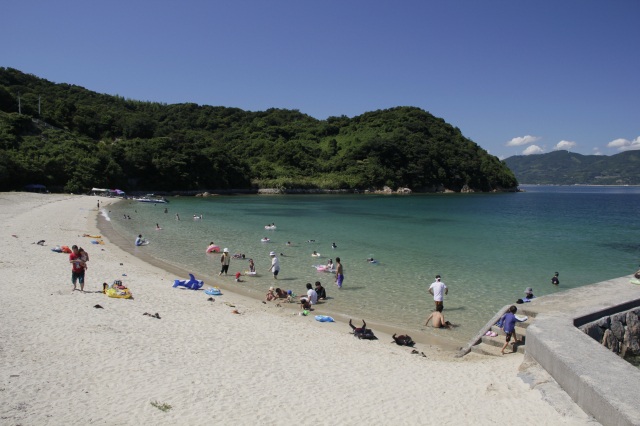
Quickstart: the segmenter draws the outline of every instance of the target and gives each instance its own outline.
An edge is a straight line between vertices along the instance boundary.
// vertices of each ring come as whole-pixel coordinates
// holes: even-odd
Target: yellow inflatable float
[[[117,298],[122,298],[127,299],[132,298],[132,294],[128,288],[123,289],[119,289],[109,288],[110,289],[106,290],[106,294],[108,297]]]

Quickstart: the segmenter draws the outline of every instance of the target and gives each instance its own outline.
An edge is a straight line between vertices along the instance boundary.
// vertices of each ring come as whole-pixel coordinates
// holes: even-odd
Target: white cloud
[[[536,136],[526,135],[527,136],[520,137],[516,137],[512,139],[506,143],[506,146],[518,146],[527,145],[535,142],[541,139],[541,138]]]
[[[598,147],[594,147],[596,148],[593,148],[593,155],[599,155],[599,156],[603,155],[600,151]]]
[[[607,147],[611,148],[615,148],[619,151],[640,150],[640,136],[630,141],[626,139],[622,138],[614,140],[608,143]]]
[[[525,155],[540,154],[544,152],[544,150],[540,147],[536,145],[531,145],[524,150],[522,154]]]
[[[559,142],[558,142],[555,147],[554,149],[557,150],[569,150],[577,145],[577,143],[572,141],[569,141],[563,140]]]

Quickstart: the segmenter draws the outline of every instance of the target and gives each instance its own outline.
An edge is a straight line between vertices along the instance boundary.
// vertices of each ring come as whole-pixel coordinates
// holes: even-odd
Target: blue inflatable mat
[[[331,317],[330,316],[316,315],[315,318],[317,321],[324,322],[334,322],[334,319]]]

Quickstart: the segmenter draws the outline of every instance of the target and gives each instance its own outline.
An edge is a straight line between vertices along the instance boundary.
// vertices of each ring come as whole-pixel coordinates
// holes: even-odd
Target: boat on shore
[[[154,194],[147,194],[147,195],[139,197],[134,197],[134,200],[139,202],[150,203],[168,203],[169,201],[163,197],[159,196],[155,196]]]

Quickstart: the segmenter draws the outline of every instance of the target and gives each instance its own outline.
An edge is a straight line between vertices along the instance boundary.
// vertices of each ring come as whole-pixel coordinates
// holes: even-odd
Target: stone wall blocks
[[[596,323],[589,323],[582,327],[582,331],[598,342],[602,342],[604,334],[603,328],[599,325],[600,321]]]

